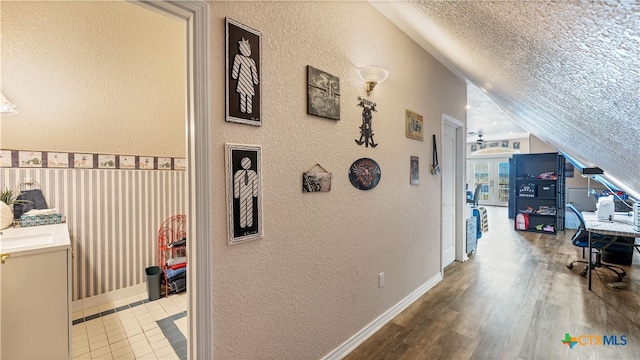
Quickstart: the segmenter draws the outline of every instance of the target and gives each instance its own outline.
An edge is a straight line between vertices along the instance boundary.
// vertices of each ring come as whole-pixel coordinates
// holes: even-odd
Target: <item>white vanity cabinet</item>
[[[1,324],[0,335],[0,359],[71,359],[71,248],[67,224],[56,224],[23,228],[6,229],[1,231],[0,240],[0,252],[4,261],[0,266],[0,320]]]

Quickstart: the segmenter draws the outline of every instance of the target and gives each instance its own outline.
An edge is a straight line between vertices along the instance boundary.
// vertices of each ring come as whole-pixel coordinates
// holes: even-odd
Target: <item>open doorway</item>
[[[208,264],[211,249],[209,223],[210,215],[209,204],[211,199],[209,177],[210,168],[209,153],[209,102],[210,96],[209,79],[209,5],[203,1],[153,1],[139,0],[134,2],[148,9],[183,21],[186,29],[186,57],[187,61],[186,82],[186,122],[187,184],[185,196],[187,200],[188,232],[190,239],[187,243],[187,251],[189,258],[190,270],[187,275],[187,286],[189,290],[187,296],[187,358],[213,358],[213,350],[209,343],[213,328],[211,312],[212,303],[211,282],[211,269]]]
[[[187,276],[188,298],[188,358],[213,359],[213,351],[209,340],[213,338],[211,279],[212,275],[209,263],[211,247],[209,221],[211,217],[209,206],[211,200],[209,177],[210,172],[209,101],[210,97],[209,78],[209,5],[203,1],[138,1],[139,4],[169,16],[174,16],[184,21],[187,31],[187,132],[188,184],[187,188],[188,214],[191,218],[187,226],[192,239],[187,245],[187,250],[190,255],[191,270]]]
[[[133,180],[143,188],[165,188],[152,180],[158,168],[142,171],[137,159],[145,158],[145,165],[164,155],[151,150],[147,153],[128,149],[111,153],[112,145],[98,146],[108,138],[102,129],[94,129],[98,117],[109,114],[106,124],[124,120],[124,126],[135,122],[102,110],[90,116],[57,116],[56,110],[78,109],[102,109],[111,103],[120,109],[129,109],[122,99],[144,104],[140,97],[122,94],[114,75],[118,70],[133,68],[133,62],[107,69],[99,64],[112,53],[107,51],[105,56],[86,57],[80,52],[65,51],[57,42],[51,41],[28,49],[38,49],[39,54],[27,56],[25,61],[19,61],[18,53],[2,52],[14,62],[3,61],[3,67],[30,67],[31,72],[3,71],[3,90],[6,85],[21,109],[14,119],[22,121],[3,122],[3,133],[15,143],[27,122],[30,127],[29,140],[22,143],[37,147],[38,167],[24,169],[14,165],[2,171],[2,182],[11,186],[26,178],[37,180],[42,186],[48,200],[66,214],[69,227],[73,232],[74,256],[74,300],[90,299],[124,289],[144,290],[144,267],[153,264],[152,258],[155,253],[155,234],[159,225],[153,220],[143,220],[141,225],[154,230],[139,233],[139,226],[134,222],[170,202],[155,196],[140,195],[129,185]],[[182,148],[187,152],[185,158],[186,170],[179,175],[166,178],[184,178],[182,194],[175,196],[188,205],[182,207],[190,218],[188,232],[192,240],[188,246],[192,268],[187,280],[190,288],[200,295],[190,294],[186,300],[189,313],[198,319],[198,310],[202,309],[202,318],[209,319],[210,283],[207,267],[198,275],[199,264],[207,264],[200,257],[208,258],[208,226],[209,188],[207,184],[208,164],[208,80],[208,6],[204,3],[190,2],[141,3],[155,10],[179,20],[185,30],[181,37],[186,43],[186,68],[180,75],[187,80],[180,97],[185,104],[176,118],[183,119],[180,132],[184,133]],[[82,47],[94,47],[97,43],[86,40],[87,31],[109,32],[108,26],[98,27],[95,22],[85,16],[96,3],[74,3],[85,7],[76,18],[81,20],[82,26],[65,28],[68,32],[56,39],[70,40]],[[210,339],[209,321],[189,320],[187,331],[192,339],[188,346],[191,357],[209,358],[205,341],[196,341],[200,333]],[[14,33],[26,34],[35,31],[33,16],[16,17],[21,24],[11,27],[3,20],[3,29],[10,29]],[[125,10],[121,15],[140,31],[156,32],[154,28],[142,29],[135,11]],[[95,94],[98,87],[113,84],[113,92],[87,100],[83,96]],[[154,138],[156,143],[166,145],[155,136],[160,131],[152,126],[136,142]],[[79,63],[104,81],[94,81],[80,72]],[[131,199],[154,199],[154,206],[138,207]],[[2,144],[15,153],[25,148],[18,144],[12,144],[8,141]],[[97,309],[97,313],[82,318],[109,315],[115,309]],[[61,57],[55,61],[39,56],[46,50]],[[125,146],[128,133],[122,125],[118,139]],[[6,6],[22,7],[28,4],[44,5],[46,3],[12,2]],[[47,80],[51,84],[27,87],[27,83]],[[71,98],[70,106],[61,106],[60,97]],[[102,44],[117,45],[128,42],[125,38]],[[94,191],[96,185],[105,186],[112,191]],[[53,166],[48,155],[62,159]],[[41,96],[44,89],[59,96]],[[74,85],[83,87],[85,91],[70,91]],[[138,55],[143,48],[133,48],[130,53]],[[36,130],[46,134],[42,139],[36,138]],[[100,342],[86,343],[87,347],[97,347]],[[62,13],[56,20],[69,17],[69,13]],[[129,8],[142,9],[125,2],[121,2]],[[26,52],[27,46],[11,48]],[[136,162],[126,155],[135,154]],[[27,31],[20,31],[21,26],[27,26]],[[43,75],[36,75],[37,70],[43,71]],[[3,46],[8,43],[3,35]],[[41,131],[47,125],[49,132]]]

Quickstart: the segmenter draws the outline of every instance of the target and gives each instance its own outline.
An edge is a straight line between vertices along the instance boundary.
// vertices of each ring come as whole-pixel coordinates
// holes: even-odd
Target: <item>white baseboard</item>
[[[400,313],[443,279],[442,273],[438,273],[437,275],[430,279],[410,294],[362,329],[341,345],[322,358],[322,360],[337,360],[341,359],[347,355]]]
[[[146,297],[147,294],[146,283],[132,286],[106,293],[82,299],[78,300],[72,302],[72,312],[76,312],[106,304],[127,299],[131,297],[140,296]]]

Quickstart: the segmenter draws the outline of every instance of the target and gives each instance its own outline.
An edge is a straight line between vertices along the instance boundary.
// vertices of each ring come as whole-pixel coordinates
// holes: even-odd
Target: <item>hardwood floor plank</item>
[[[348,360],[363,359],[380,360],[394,360],[399,359],[409,346],[405,342],[398,338],[405,328],[390,322],[384,326],[373,336],[368,339],[343,359]]]
[[[553,235],[515,231],[511,220],[507,219],[506,208],[488,207],[490,229],[478,242],[477,250],[467,262],[453,264],[445,269],[444,279],[346,357],[347,360],[376,359],[410,360],[419,359],[640,359],[640,255],[634,254],[633,265],[623,267],[628,274],[623,281],[626,285],[625,290],[612,290],[606,284],[615,280],[611,275],[600,269],[593,273],[593,292],[587,291],[587,279],[579,275],[583,267],[577,264],[572,270],[566,267],[570,262],[581,258],[582,250],[571,245],[572,229]],[[566,333],[573,337],[597,336],[620,340],[624,334],[626,345],[601,345],[577,344],[572,348],[562,343]]]

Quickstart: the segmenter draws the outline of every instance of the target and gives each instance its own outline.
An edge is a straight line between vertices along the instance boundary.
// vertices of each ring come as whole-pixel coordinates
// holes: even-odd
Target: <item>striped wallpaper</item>
[[[158,228],[166,217],[176,214],[184,214],[187,208],[186,189],[186,171],[111,170],[99,169],[94,170],[35,168],[2,168],[0,172],[0,188],[15,188],[18,183],[30,178],[39,183],[50,208],[57,208],[66,219],[69,228],[73,252],[73,301],[140,284],[146,281],[145,268],[157,264],[156,240]]]

